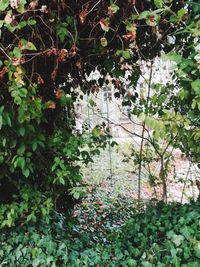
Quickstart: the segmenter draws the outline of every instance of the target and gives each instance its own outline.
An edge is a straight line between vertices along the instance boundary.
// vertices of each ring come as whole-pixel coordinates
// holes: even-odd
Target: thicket
[[[81,181],[80,161],[86,163],[92,160],[92,155],[102,146],[100,140],[106,138],[99,127],[94,137],[92,136],[88,144],[84,137],[74,132],[75,118],[75,108],[74,104],[79,94],[77,89],[78,87],[87,94],[97,92],[104,80],[88,82],[85,74],[97,67],[104,76],[109,72],[114,76],[113,83],[119,84],[119,78],[125,72],[126,60],[133,66],[132,80],[136,83],[139,76],[138,67],[133,64],[140,58],[151,59],[160,52],[162,43],[167,40],[167,34],[175,31],[178,26],[169,27],[170,23],[165,20],[169,10],[176,12],[182,7],[183,3],[155,1],[156,2],[124,1],[111,2],[107,1],[79,1],[75,3],[71,1],[16,1],[2,0],[0,4],[0,25],[1,29],[0,60],[0,84],[1,88],[0,127],[0,165],[1,171],[0,178],[1,206],[0,215],[1,227],[14,225],[16,221],[31,220],[35,221],[38,216],[47,216],[52,209],[65,211],[74,205],[75,199],[85,191]],[[178,20],[182,20],[184,13],[177,14]],[[171,49],[170,45],[165,45],[166,52]],[[120,94],[124,93],[124,89],[119,86]],[[162,36],[162,40],[157,37],[158,31]]]

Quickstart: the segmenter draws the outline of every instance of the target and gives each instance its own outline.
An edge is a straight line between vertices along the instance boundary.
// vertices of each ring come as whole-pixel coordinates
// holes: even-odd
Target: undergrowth
[[[41,221],[33,225],[21,225],[14,227],[1,230],[0,241],[0,266],[5,266],[12,267],[17,266],[50,267],[84,267],[88,266],[103,267],[144,267],[171,267],[198,267],[200,263],[200,210],[199,203],[183,204],[185,205],[174,203],[167,205],[160,203],[152,203],[142,209],[138,210],[136,206],[133,208],[129,207],[131,220],[130,218],[125,224],[116,225],[116,221],[120,218],[119,208],[119,204],[113,203],[113,210],[98,213],[98,220],[102,221],[101,226],[96,227],[87,217],[84,225],[83,216],[79,213],[71,224],[68,219],[57,213],[53,214],[49,224]],[[92,218],[94,210],[87,208],[86,213],[89,218]],[[112,217],[116,219],[115,223],[107,223]],[[98,211],[100,203],[96,203],[96,208]]]

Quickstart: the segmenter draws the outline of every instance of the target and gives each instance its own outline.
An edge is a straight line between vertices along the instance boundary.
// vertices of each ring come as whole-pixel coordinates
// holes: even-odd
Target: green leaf
[[[129,50],[125,50],[125,52],[124,50],[122,54],[123,58],[128,59],[132,58],[131,57]]]
[[[0,131],[2,129],[3,123],[3,118],[0,114]]]
[[[19,47],[15,47],[13,50],[13,53],[14,57],[19,58],[21,58],[22,54],[21,55],[21,51]]]
[[[181,63],[183,59],[181,55],[180,55],[175,52],[169,52],[168,54],[163,57],[165,58],[166,57],[168,59],[177,63],[177,64]]]
[[[32,143],[32,150],[35,151],[36,151],[37,147],[38,147],[37,142],[33,142],[35,143]]]
[[[138,19],[145,19],[149,16],[151,12],[146,10],[147,11],[143,11],[138,17]]]
[[[127,262],[128,266],[131,267],[136,267],[137,266],[137,262],[133,259],[129,259]]]
[[[14,164],[15,167],[17,167],[17,166],[21,168],[23,170],[25,166],[25,159],[22,157],[18,157]]]
[[[2,11],[6,10],[6,9],[9,5],[9,0],[1,0],[0,3],[0,11]]]
[[[4,22],[4,20],[0,20],[0,28],[3,26]]]
[[[31,50],[36,51],[37,49],[33,43],[31,42],[27,42],[26,47],[27,50]]]
[[[179,19],[182,19],[185,14],[187,13],[186,9],[182,8],[183,9],[180,9],[177,13]]]
[[[116,12],[120,9],[119,6],[115,5],[117,4],[113,4],[110,6],[112,13],[116,14],[114,13],[118,13]]]
[[[193,99],[191,107],[193,109],[195,109],[197,105],[197,101],[194,99]]]
[[[19,91],[19,96],[23,98],[24,97],[26,97],[28,92],[26,88],[20,88]]]
[[[58,24],[57,30],[57,34],[61,42],[64,42],[65,38],[69,35],[68,31],[66,27],[60,26]]]
[[[95,127],[92,131],[92,135],[95,137],[99,137],[100,135],[100,129],[96,127],[96,129]]]
[[[65,181],[63,177],[59,177],[59,183],[63,185],[65,185]]]
[[[185,238],[190,239],[191,237],[191,231],[189,230],[192,230],[188,227],[186,225],[183,229],[182,227],[180,231],[185,237]]]
[[[24,13],[25,11],[25,7],[24,6],[26,2],[26,0],[21,0],[20,3],[19,8],[18,6],[17,11],[20,13]]]
[[[91,97],[89,100],[89,103],[91,107],[95,107],[96,103],[95,102]]]
[[[22,137],[25,135],[25,129],[22,125],[19,129],[19,132]]]
[[[22,102],[22,101],[21,97],[17,96],[14,98],[14,101],[16,105],[20,105]]]
[[[21,29],[27,26],[27,22],[25,21],[21,21],[20,23],[19,21],[18,28]]]
[[[4,119],[6,124],[10,127],[12,126],[11,117],[10,119],[10,114],[9,113],[5,115]]]
[[[135,29],[135,25],[133,23],[129,23],[129,21],[126,25],[126,30],[129,31],[134,31]]]
[[[2,144],[4,148],[6,145],[6,138],[4,138]]]
[[[36,24],[36,20],[30,19],[27,21],[27,25],[32,26]]]
[[[194,245],[194,249],[196,257],[198,257],[200,260],[200,243],[199,242]]]
[[[75,192],[74,194],[73,192],[73,197],[78,200],[80,197],[80,193],[79,192]]]
[[[162,8],[163,6],[163,1],[161,0],[154,0],[154,3],[157,8]]]
[[[29,169],[25,169],[23,172],[23,174],[27,179],[30,174],[30,170]]]
[[[198,79],[194,81],[191,83],[192,88],[194,89],[195,93],[199,95],[200,93],[200,79]]]
[[[19,155],[23,155],[25,151],[26,148],[24,144],[21,144],[19,148],[17,150],[17,154]]]
[[[184,236],[180,235],[173,235],[172,239],[173,243],[177,246],[181,246],[180,245],[184,239]]]
[[[32,262],[32,266],[34,267],[38,267],[41,261],[39,261],[41,260],[37,258]]]

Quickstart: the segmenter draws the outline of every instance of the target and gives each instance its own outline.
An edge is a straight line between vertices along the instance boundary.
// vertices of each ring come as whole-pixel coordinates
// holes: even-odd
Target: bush
[[[150,205],[142,212],[136,212],[124,227],[111,238],[110,242],[106,244],[99,243],[98,239],[95,244],[84,238],[87,232],[78,234],[73,232],[69,224],[67,225],[64,217],[55,213],[48,225],[44,222],[37,223],[32,225],[3,229],[0,238],[0,262],[1,266],[42,266],[77,267],[96,266],[103,267],[108,266],[112,267],[129,266],[142,266],[146,267],[155,266],[161,267],[169,266],[198,267],[200,258],[200,248],[199,244],[200,234],[199,218],[200,210],[198,203],[188,204],[183,205],[177,204],[166,205],[159,203],[156,205]]]

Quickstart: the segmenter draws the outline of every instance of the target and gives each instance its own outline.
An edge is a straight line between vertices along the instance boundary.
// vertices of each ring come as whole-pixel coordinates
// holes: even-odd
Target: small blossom
[[[79,61],[78,60],[75,64],[78,69],[81,69],[81,62]]]
[[[37,84],[44,84],[44,81],[40,75],[39,75],[37,79]]]
[[[35,1],[31,1],[29,5],[30,9],[35,10],[38,5],[38,1],[36,0]]]
[[[63,90],[60,89],[56,90],[55,95],[56,99],[60,99],[62,96],[62,91]]]
[[[10,0],[10,6],[14,9],[15,9],[19,8],[20,2],[20,0]]]
[[[17,66],[22,64],[26,61],[25,60],[24,58],[13,58],[12,61],[13,66]]]
[[[10,24],[13,22],[14,18],[14,17],[11,13],[7,13],[4,19],[5,23]]]
[[[40,9],[41,12],[44,13],[48,13],[47,8],[47,6],[46,5],[42,5]]]
[[[55,103],[53,102],[47,102],[47,108],[50,109],[55,109],[56,107]]]
[[[83,24],[84,24],[87,16],[87,14],[86,10],[82,10],[79,15],[80,23]]]

